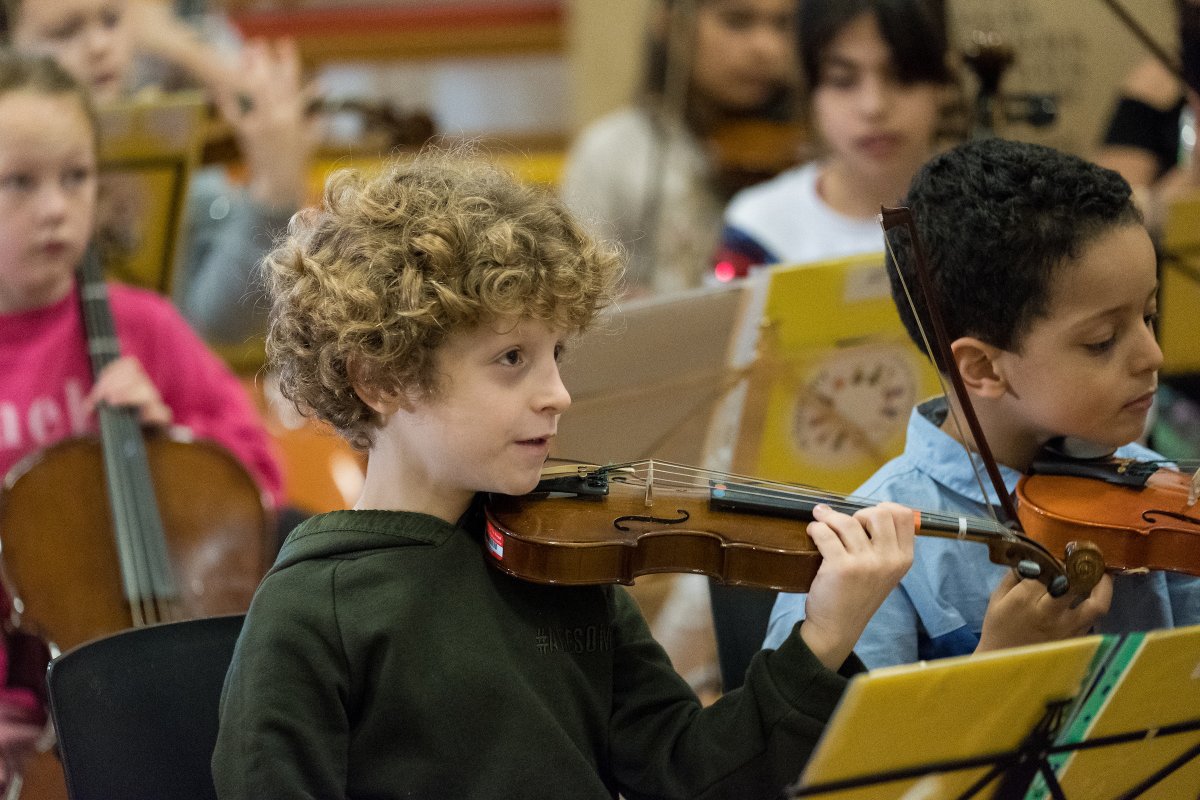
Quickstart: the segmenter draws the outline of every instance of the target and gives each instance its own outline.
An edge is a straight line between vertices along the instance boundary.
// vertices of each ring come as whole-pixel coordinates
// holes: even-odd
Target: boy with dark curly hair
[[[392,165],[372,180],[346,172],[330,178],[321,206],[301,213],[267,262],[273,306],[268,348],[286,395],[370,452],[365,487],[356,508],[315,517],[294,530],[253,601],[227,680],[213,765],[218,794],[224,798],[310,797],[629,798],[775,797],[801,770],[850,674],[862,667],[850,650],[867,620],[911,563],[913,512],[887,503],[849,517],[821,508],[808,531],[825,558],[812,586],[809,619],[775,651],[757,657],[744,686],[704,709],[651,636],[629,595],[619,586],[547,587],[516,579],[490,566],[479,513],[481,493],[524,494],[537,485],[559,417],[571,403],[557,367],[564,346],[612,300],[621,268],[618,253],[592,240],[553,198],[492,166],[447,154],[428,154]]]
[[[906,199],[928,254],[934,300],[944,317],[954,359],[1010,493],[1043,446],[1059,436],[1126,457],[1155,459],[1159,456],[1133,443],[1143,432],[1163,358],[1152,330],[1158,301],[1155,252],[1128,185],[1117,173],[1039,145],[991,139],[964,144],[931,160],[915,177]],[[1180,574],[1157,572],[1106,577],[1077,608],[1070,596],[1052,598],[1042,584],[991,563],[981,545],[923,537],[917,544],[913,567],[868,625],[856,649],[869,668],[1053,640],[1095,631],[1116,633],[1200,623],[1200,580]],[[984,516],[987,507],[944,397],[918,404],[910,419],[905,452],[881,468],[856,494],[931,510]],[[888,263],[896,305],[913,341],[925,348],[897,274],[917,287],[911,248],[900,246],[901,230]],[[777,600],[767,638],[768,646],[804,616],[805,597],[784,594]]]

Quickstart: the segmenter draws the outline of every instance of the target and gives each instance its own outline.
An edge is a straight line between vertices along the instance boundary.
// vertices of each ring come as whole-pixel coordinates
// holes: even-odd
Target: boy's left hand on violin
[[[868,621],[912,565],[915,529],[913,510],[895,503],[882,503],[876,506],[858,511],[852,517],[825,506],[818,506],[813,510],[814,521],[808,525],[808,534],[824,559],[809,589],[806,605],[806,617],[799,634],[817,658],[830,669],[837,670],[849,655]]]
[[[107,365],[101,372],[85,402],[88,413],[94,413],[98,404],[102,402],[110,406],[136,408],[142,425],[169,427],[173,420],[173,412],[163,401],[159,392],[135,357],[123,356]]]
[[[1108,612],[1112,598],[1113,586],[1111,575],[1103,575],[1088,597],[1081,600],[1070,594],[1055,598],[1050,595],[1040,582],[1008,572],[993,592],[985,614],[977,653],[1017,646],[1044,643],[1088,634],[1099,618]]]

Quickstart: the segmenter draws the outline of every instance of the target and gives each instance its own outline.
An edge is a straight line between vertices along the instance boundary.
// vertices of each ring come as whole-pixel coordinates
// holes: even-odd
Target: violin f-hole
[[[625,532],[631,530],[628,526],[623,524],[627,522],[644,522],[668,525],[680,524],[690,519],[690,515],[685,509],[677,509],[677,513],[681,515],[679,518],[673,519],[643,515],[626,515],[614,519],[613,524],[616,529]]]

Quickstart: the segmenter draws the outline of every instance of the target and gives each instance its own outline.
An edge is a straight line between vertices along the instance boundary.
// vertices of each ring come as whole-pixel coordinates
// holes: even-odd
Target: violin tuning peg
[[[1016,570],[1019,576],[1025,579],[1037,579],[1041,574],[1041,568],[1036,562],[1026,559],[1022,559],[1016,566]]]

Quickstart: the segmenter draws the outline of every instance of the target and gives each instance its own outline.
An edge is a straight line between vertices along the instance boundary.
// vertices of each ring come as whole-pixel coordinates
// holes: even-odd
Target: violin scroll
[[[1064,563],[1066,576],[1075,595],[1082,599],[1087,597],[1105,573],[1106,567],[1104,558],[1099,547],[1091,542],[1071,541],[1065,547]]]

